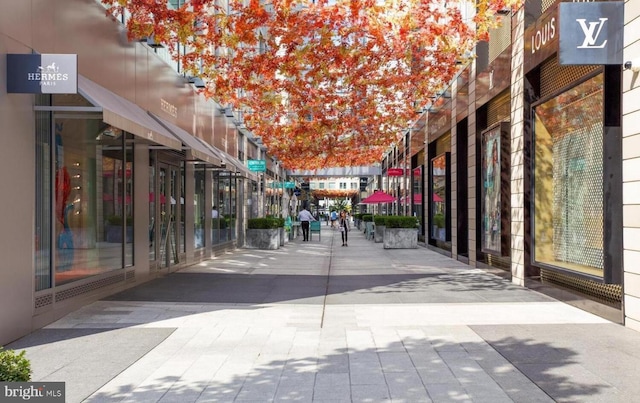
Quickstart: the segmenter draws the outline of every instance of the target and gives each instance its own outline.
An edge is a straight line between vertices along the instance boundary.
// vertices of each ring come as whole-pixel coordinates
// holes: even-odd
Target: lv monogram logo
[[[607,43],[606,39],[599,45],[595,45],[601,33],[602,29],[608,18],[599,18],[598,22],[591,21],[587,23],[586,19],[576,19],[580,26],[585,36],[584,42],[576,48],[585,49],[583,48],[592,49],[600,49],[605,47]]]

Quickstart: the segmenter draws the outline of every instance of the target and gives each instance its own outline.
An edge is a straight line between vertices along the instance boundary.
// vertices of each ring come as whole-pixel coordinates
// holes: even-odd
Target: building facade
[[[640,284],[636,265],[639,247],[635,243],[639,212],[634,207],[638,202],[637,124],[637,79],[640,69],[637,27],[640,22],[640,6],[631,2],[599,2],[587,12],[614,12],[603,17],[611,25],[600,38],[579,29],[580,21],[573,15],[584,12],[593,2],[529,0],[516,13],[503,15],[503,24],[492,31],[490,41],[477,45],[477,56],[471,64],[461,67],[459,74],[441,94],[434,98],[411,131],[411,139],[398,144],[409,156],[399,160],[392,151],[386,156],[386,181],[393,181],[390,171],[395,168],[423,169],[424,175],[422,200],[429,200],[422,206],[425,219],[421,235],[427,246],[473,266],[503,269],[519,285],[545,285],[579,296],[582,305],[608,318],[638,329]],[[620,45],[616,61],[610,58],[597,64],[591,59],[575,62],[578,48],[605,48],[607,43]],[[571,31],[584,34],[573,47],[568,47],[569,34],[561,35],[561,13],[566,23],[575,23]],[[401,189],[412,189],[410,181],[405,179]]]
[[[265,182],[283,180],[284,170],[265,154],[265,148],[239,124],[238,115],[199,95],[196,87],[149,42],[128,41],[121,22],[107,15],[100,2],[85,0],[0,2],[0,115],[2,140],[0,181],[6,190],[0,204],[4,211],[2,254],[5,258],[0,263],[0,305],[13,308],[0,310],[0,346],[56,320],[82,305],[205,259],[224,250],[242,245],[246,219],[264,214],[271,208],[263,187]],[[76,57],[71,64],[78,91],[56,94],[56,79],[70,75],[58,62],[60,55]],[[26,93],[16,89],[22,77],[38,77],[39,93]],[[246,159],[267,159],[267,170],[259,175],[245,167]],[[27,60],[34,64],[29,67],[15,62]]]

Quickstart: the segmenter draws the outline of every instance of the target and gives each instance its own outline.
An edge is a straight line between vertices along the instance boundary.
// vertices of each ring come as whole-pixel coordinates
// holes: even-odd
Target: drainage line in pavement
[[[332,235],[331,240],[329,244],[330,248],[329,262],[329,266],[327,274],[326,286],[325,289],[325,295],[324,295],[322,311],[320,327],[323,328],[325,314],[326,304],[327,299],[328,295],[330,277],[332,262],[333,251],[333,247],[335,232],[332,231]]]

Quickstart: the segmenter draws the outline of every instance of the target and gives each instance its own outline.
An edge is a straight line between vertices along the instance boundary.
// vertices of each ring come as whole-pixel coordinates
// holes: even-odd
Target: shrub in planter
[[[373,220],[376,226],[385,226],[385,221],[388,216],[382,215],[374,215],[373,218]]]
[[[280,220],[268,217],[262,218],[254,218],[248,219],[247,228],[250,229],[277,229],[279,226],[279,221]]]
[[[25,356],[26,352],[24,351],[17,353],[12,350],[4,350],[0,346],[0,382],[27,382],[31,380],[31,370],[30,361]]]
[[[386,249],[396,249],[417,248],[417,232],[418,222],[416,217],[408,216],[387,216],[385,220],[386,227],[384,232],[383,247]]]
[[[386,228],[417,228],[417,218],[410,216],[386,216],[385,221]]]
[[[365,222],[372,222],[373,220],[373,215],[371,214],[363,214],[362,217],[362,221]]]

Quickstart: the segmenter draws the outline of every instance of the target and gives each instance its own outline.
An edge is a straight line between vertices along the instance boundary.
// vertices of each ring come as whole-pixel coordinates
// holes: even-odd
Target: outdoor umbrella
[[[383,191],[374,191],[374,194],[373,194],[366,198],[361,201],[361,203],[370,204],[387,203],[391,203],[395,201],[396,199],[392,196],[388,194]]]

